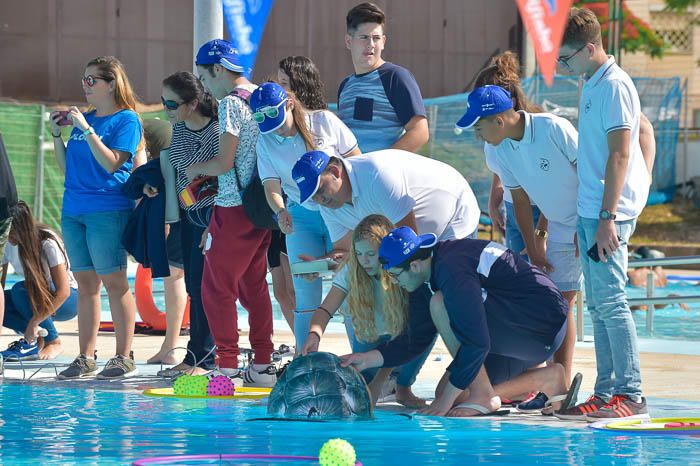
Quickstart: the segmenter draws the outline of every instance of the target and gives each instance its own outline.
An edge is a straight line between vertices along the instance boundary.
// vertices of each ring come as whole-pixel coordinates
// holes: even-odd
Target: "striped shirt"
[[[204,128],[194,131],[187,128],[184,122],[177,123],[173,128],[173,134],[169,152],[169,159],[176,172],[176,185],[178,196],[186,188],[189,183],[185,173],[186,168],[196,163],[205,162],[217,156],[219,149],[219,125],[217,120],[213,118]],[[215,196],[207,196],[189,207],[185,207],[180,200],[180,207],[187,210],[193,210],[214,205]]]

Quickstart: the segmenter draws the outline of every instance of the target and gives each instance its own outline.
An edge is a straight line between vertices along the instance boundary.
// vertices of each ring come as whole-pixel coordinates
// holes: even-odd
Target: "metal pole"
[[[48,115],[45,107],[42,103],[40,107],[40,122],[38,140],[39,150],[38,148],[35,178],[35,183],[34,216],[36,218],[41,222],[43,222],[43,213],[44,179],[44,172],[45,152],[44,148],[45,138],[44,136],[46,123],[48,122]]]
[[[689,181],[688,164],[689,163],[688,158],[688,138],[689,134],[688,131],[689,124],[693,123],[689,121],[688,94],[688,79],[686,78],[684,83],[683,90],[682,94],[684,102],[683,102],[685,118],[683,132],[683,152],[684,158],[683,169],[684,171],[683,176],[682,183]]]
[[[194,51],[193,58],[193,70],[196,74],[196,67],[194,64],[194,57],[200,46],[210,40],[224,37],[223,5],[222,0],[193,0],[193,47]]]
[[[576,304],[577,332],[577,341],[584,342],[584,312],[583,295],[584,293],[583,288],[577,293]]]
[[[653,298],[655,285],[654,280],[654,272],[653,267],[650,267],[647,274],[646,293],[646,298]],[[647,306],[646,327],[647,332],[648,336],[652,336],[653,330],[653,323],[654,305],[651,301]]]

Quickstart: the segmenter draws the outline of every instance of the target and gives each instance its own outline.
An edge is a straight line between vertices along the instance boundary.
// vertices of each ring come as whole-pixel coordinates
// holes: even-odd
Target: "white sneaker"
[[[261,368],[261,365],[253,364],[246,369],[243,373],[244,386],[259,387],[272,387],[277,383],[276,369],[274,365],[270,364]]]
[[[228,377],[233,383],[235,388],[239,388],[244,386],[244,371],[239,369],[229,368],[217,368],[205,375],[210,379],[218,375],[224,375]]]

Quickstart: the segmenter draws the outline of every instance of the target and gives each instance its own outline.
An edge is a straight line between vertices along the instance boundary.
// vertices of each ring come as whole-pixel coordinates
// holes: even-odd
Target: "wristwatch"
[[[548,237],[548,232],[545,230],[543,230],[538,228],[534,230],[535,235],[545,239]]]
[[[83,136],[87,136],[90,134],[96,134],[94,128],[90,126],[87,129],[82,132]]]
[[[606,209],[602,209],[599,213],[599,219],[602,220],[613,220],[613,222],[616,218],[616,214]]]

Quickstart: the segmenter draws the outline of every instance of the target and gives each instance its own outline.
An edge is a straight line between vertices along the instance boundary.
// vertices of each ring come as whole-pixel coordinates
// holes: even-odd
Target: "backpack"
[[[269,206],[265,193],[263,185],[258,173],[256,164],[250,183],[243,189],[241,185],[236,165],[234,162],[234,173],[238,189],[241,196],[245,212],[251,222],[258,228],[272,230],[279,230],[277,217]],[[251,93],[245,89],[241,88],[235,88],[229,95],[237,97],[245,102],[249,107],[249,100]]]

